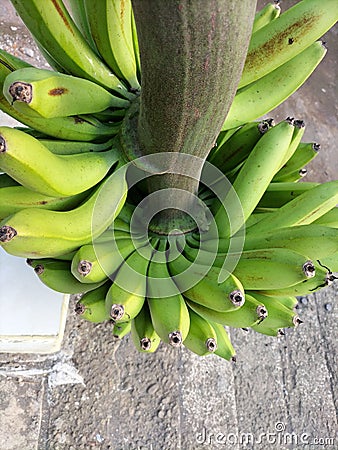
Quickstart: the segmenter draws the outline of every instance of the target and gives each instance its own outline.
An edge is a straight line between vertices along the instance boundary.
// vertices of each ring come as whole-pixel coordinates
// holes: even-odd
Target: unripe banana
[[[259,208],[279,208],[303,193],[308,190],[313,188],[319,185],[319,183],[311,182],[293,183],[295,182],[274,182],[270,183],[257,206]]]
[[[84,153],[91,152],[99,152],[116,148],[115,138],[113,138],[101,143],[97,143],[78,141],[73,141],[57,139],[53,139],[39,138],[40,143],[47,147],[49,151],[55,154],[60,155],[68,155]]]
[[[160,344],[161,340],[154,328],[147,303],[144,304],[141,310],[135,318],[131,320],[131,336],[133,340],[134,344],[138,351],[142,352],[151,353],[155,352]]]
[[[283,248],[290,249],[299,253],[304,254],[311,260],[316,260],[330,256],[338,252],[338,229],[331,228],[324,226],[313,224],[305,225],[290,227],[286,227],[269,231],[261,234],[251,234],[247,236],[244,246],[244,250],[252,250],[274,248]]]
[[[81,246],[91,242],[103,233],[119,213],[127,195],[127,186],[125,178],[126,166],[105,179],[84,203],[72,210],[63,212],[31,208],[22,210],[0,222],[0,243],[4,250],[13,255],[32,258],[43,257],[56,257],[75,250]]]
[[[37,113],[43,117],[47,118],[64,117],[99,112],[111,107],[118,108],[127,108],[130,104],[129,100],[122,99],[114,96],[105,89],[94,82],[81,78],[72,76],[57,72],[33,67],[25,67],[12,72],[5,79],[3,88],[3,92],[9,103],[15,107],[17,102],[25,102],[29,107],[33,116]]]
[[[119,152],[114,148],[105,152],[86,153],[73,155],[54,155],[35,138],[18,130],[8,127],[0,127],[0,168],[5,171],[13,178],[29,189],[51,196],[57,197],[74,195],[87,190],[102,180],[112,166],[119,161]]]
[[[216,267],[204,266],[195,262],[192,263],[182,255],[169,262],[169,269],[172,276],[174,276],[174,280],[180,291],[186,297],[194,302],[221,312],[225,312],[234,310],[242,306],[245,302],[243,286],[236,276],[222,269]]]
[[[320,148],[320,145],[315,143],[299,143],[298,147],[294,153],[291,157],[276,174],[272,181],[275,182],[284,182],[293,181],[289,179],[302,169],[302,168],[316,157]],[[301,177],[301,174],[298,176]]]
[[[259,140],[244,163],[233,185],[234,190],[229,191],[215,215],[215,219],[218,229],[220,238],[227,238],[238,231],[254,210],[276,172],[278,171],[282,161],[289,148],[294,131],[294,127],[292,121],[286,120],[268,130]],[[232,204],[234,200],[239,201],[242,207],[235,211],[228,218],[228,214],[223,205]]]
[[[148,273],[147,297],[153,326],[163,342],[167,343],[174,347],[180,346],[187,336],[189,329],[190,321],[189,312],[182,294],[178,290],[168,271],[165,254],[161,253],[155,253],[150,263]],[[158,249],[164,251],[163,246]]]
[[[81,32],[85,39],[89,44],[95,53],[99,54],[95,44],[95,43],[91,34],[89,25],[88,20],[87,13],[84,0],[67,0],[70,7],[72,17],[76,25]]]
[[[278,2],[272,2],[274,3],[269,3],[265,6],[259,11],[255,14],[254,22],[253,23],[252,34],[256,32],[260,29],[267,25],[274,20],[279,17],[281,10],[280,5],[279,7]]]
[[[47,258],[45,259],[28,259],[27,262],[33,267],[34,271],[38,276],[42,283],[55,291],[67,294],[77,294],[91,291],[102,285],[102,283],[83,284],[74,277],[71,272],[71,265],[70,261],[66,261]]]
[[[198,314],[208,320],[223,325],[230,326],[236,328],[245,328],[265,319],[268,313],[264,305],[258,301],[257,301],[250,295],[246,295],[246,300],[243,306],[235,311],[227,312],[219,312],[187,300],[188,306]]]
[[[246,159],[263,134],[272,126],[273,121],[269,120],[265,120],[260,122],[250,122],[244,125],[240,128],[227,140],[221,145],[217,145],[216,150],[213,154],[208,156],[208,161],[215,166],[225,174],[226,174],[233,170]]]
[[[310,261],[307,257],[292,250],[284,248],[269,248],[267,249],[249,250],[241,252],[239,255],[233,254],[231,255],[238,258],[238,262],[232,274],[240,281],[246,290],[264,290],[281,289],[301,283],[305,283],[316,276],[325,278],[326,273],[318,263]],[[222,268],[227,254],[218,253],[215,257],[213,264],[214,268]],[[199,255],[201,262],[203,257],[210,261],[210,253],[203,250],[199,250]],[[194,258],[197,254],[197,249],[189,249],[189,258]],[[205,306],[215,309],[215,307],[206,305]]]
[[[71,18],[62,1],[63,0],[48,0],[44,1],[36,0],[12,0],[13,5],[21,18],[34,37],[42,47],[44,47],[55,61],[64,68],[72,75],[88,79],[95,82],[104,87],[115,91],[126,98],[131,97],[123,84],[108,68],[91,48]]]
[[[120,339],[121,339],[125,336],[130,333],[131,329],[131,321],[127,321],[129,322],[124,322],[120,323],[120,322],[114,324],[112,333],[115,338]]]
[[[328,227],[337,228],[338,230],[338,207],[334,207],[326,213],[319,218],[314,221],[313,224],[323,225]]]
[[[122,322],[131,320],[138,314],[144,305],[147,286],[147,273],[152,251],[152,246],[142,247],[142,254],[136,249],[126,260],[122,265],[115,276],[114,281],[107,294],[106,299],[106,311],[114,322]]]
[[[223,130],[234,128],[251,121],[256,120],[274,109],[290,96],[307,80],[326,54],[326,50],[322,42],[316,42],[292,59],[256,81],[238,90],[235,96],[226,119],[222,127]]]
[[[262,303],[266,307],[268,314],[264,322],[264,326],[269,328],[276,329],[281,328],[294,327],[301,323],[299,318],[295,311],[291,310],[285,306],[280,302],[276,302],[274,298],[258,294],[259,293],[252,292],[251,294],[257,301]],[[255,329],[258,330],[261,324],[255,324]]]
[[[85,0],[87,15],[92,36],[99,51],[105,61],[119,78],[126,80],[133,90],[139,90],[140,86],[137,77],[137,69],[134,48],[132,25],[132,6],[130,0],[109,0],[97,2],[93,2],[89,0]]]
[[[47,119],[41,116],[31,117],[28,104],[22,103],[17,103],[16,108],[8,103],[7,99],[3,96],[3,84],[6,77],[15,69],[28,66],[23,61],[16,59],[20,62],[12,59],[9,64],[4,60],[3,56],[0,56],[0,109],[4,112],[20,122],[41,132],[45,135],[53,136],[59,139],[65,139],[81,141],[103,140],[116,134],[120,128],[119,125],[111,124],[107,125],[102,123],[90,115]]]
[[[75,312],[79,317],[91,322],[96,323],[100,323],[110,319],[106,312],[105,305],[105,297],[111,283],[109,281],[104,284],[89,292],[85,293],[82,297],[77,303],[75,307]]]
[[[81,246],[74,256],[71,269],[74,276],[83,283],[90,283],[102,281],[108,277],[112,277],[114,274],[129,255],[135,251],[135,245],[131,239],[130,235],[126,235],[125,238],[117,239],[118,232],[115,232],[116,236],[115,240],[108,241],[99,243],[89,244]]]
[[[214,353],[218,356],[229,361],[236,361],[235,350],[233,347],[228,334],[224,327],[217,323],[209,321],[210,324],[213,328],[216,334],[217,344],[217,348]]]
[[[335,207],[338,201],[338,180],[327,182],[319,185],[303,193],[274,212],[265,217],[257,223],[247,229],[247,235],[264,233],[274,229],[292,226],[310,224]]]
[[[324,0],[320,2],[317,0],[304,0],[299,2],[294,6],[285,11],[278,19],[271,22],[252,35],[241,79],[238,87],[241,88],[259,79],[298,55],[306,49],[332,27],[338,19],[338,5],[336,0]]]
[[[189,307],[190,321],[190,326],[188,335],[184,342],[184,346],[194,353],[200,356],[204,356],[213,353],[217,350],[217,335],[213,327],[208,321],[197,314],[191,309]]]
[[[63,211],[71,209],[79,205],[81,201],[85,199],[85,197],[89,195],[88,191],[73,196],[56,198],[58,197],[52,197],[32,191],[21,185],[17,185],[15,186],[1,187],[0,190],[1,197],[0,198],[0,220],[1,220],[23,209],[35,207],[35,208],[46,209],[57,211]]]

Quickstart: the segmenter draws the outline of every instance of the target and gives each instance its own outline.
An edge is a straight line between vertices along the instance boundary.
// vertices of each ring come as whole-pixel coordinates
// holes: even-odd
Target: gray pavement
[[[137,449],[148,450],[251,449],[256,450],[283,449],[338,449],[337,422],[337,305],[338,285],[303,299],[299,306],[299,313],[304,323],[296,330],[287,331],[285,336],[277,339],[239,330],[229,330],[237,352],[237,364],[231,364],[212,356],[200,358],[183,349],[176,350],[162,345],[154,355],[139,355],[128,338],[118,343],[112,336],[110,323],[95,325],[78,320],[72,310],[76,299],[71,300],[64,341],[60,352],[49,355],[0,354],[0,450],[126,450]],[[337,178],[338,170],[337,146],[338,130],[337,64],[338,44],[336,27],[325,36],[329,50],[328,55],[311,79],[284,105],[271,115],[279,120],[290,114],[307,122],[306,139],[319,141],[323,149],[309,169],[308,179],[323,181]],[[10,50],[32,62],[43,65],[43,61],[7,0],[0,0],[1,47]],[[285,0],[281,5],[285,8],[293,2]]]

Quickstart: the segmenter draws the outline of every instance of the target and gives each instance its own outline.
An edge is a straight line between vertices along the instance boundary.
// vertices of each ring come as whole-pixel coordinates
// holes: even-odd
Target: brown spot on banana
[[[53,96],[59,96],[64,94],[68,92],[69,92],[68,89],[61,87],[57,87],[59,88],[55,88],[48,91],[48,95]]]

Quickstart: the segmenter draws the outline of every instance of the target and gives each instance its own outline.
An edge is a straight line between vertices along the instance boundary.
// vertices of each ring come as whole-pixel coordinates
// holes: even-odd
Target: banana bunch
[[[230,110],[207,161],[218,169],[219,176],[208,185],[201,183],[198,198],[209,208],[216,226],[199,232],[166,236],[146,233],[133,222],[134,214],[143,198],[143,191],[129,188],[129,169],[119,143],[125,118],[137,102],[141,89],[141,68],[137,34],[131,0],[68,1],[66,6],[62,0],[12,0],[14,7],[30,31],[52,70],[39,69],[0,49],[0,109],[24,125],[11,128],[0,125],[0,245],[7,253],[24,258],[44,285],[58,292],[81,295],[75,306],[75,314],[93,323],[108,322],[116,339],[130,334],[137,351],[149,353],[156,351],[161,341],[176,348],[184,346],[199,356],[214,354],[228,360],[235,360],[235,352],[225,327],[244,328],[272,336],[282,336],[284,328],[295,327],[302,322],[295,310],[298,296],[310,294],[333,283],[338,268],[338,180],[322,184],[303,181],[307,164],[315,158],[320,148],[319,143],[303,142],[305,122],[290,117],[276,124],[273,119],[259,120],[295,92],[308,78],[326,54],[326,49],[319,39],[338,19],[338,0],[304,0],[282,13],[277,1],[269,3],[256,14],[244,70]],[[225,185],[225,177],[233,189],[217,189]],[[242,243],[241,248],[233,248],[234,241]],[[233,203],[242,206],[234,210]]]

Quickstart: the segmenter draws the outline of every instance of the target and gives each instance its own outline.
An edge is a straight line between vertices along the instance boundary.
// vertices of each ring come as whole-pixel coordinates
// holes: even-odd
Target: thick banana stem
[[[191,154],[201,158],[201,170],[203,162],[213,146],[231,105],[244,64],[257,2],[249,0],[211,0],[207,2],[200,0],[132,0],[140,47],[142,78],[142,86],[137,136],[139,150],[142,155],[164,152],[177,152]],[[157,190],[159,185],[167,188],[180,186],[192,193],[196,193],[199,175],[197,171],[197,179],[179,181],[176,175],[164,174],[160,183],[156,177],[149,180],[149,192]]]

